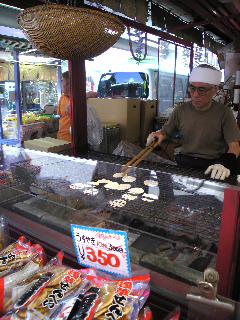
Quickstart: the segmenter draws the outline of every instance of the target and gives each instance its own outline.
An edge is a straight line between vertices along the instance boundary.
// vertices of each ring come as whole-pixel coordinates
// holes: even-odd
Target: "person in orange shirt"
[[[57,136],[58,139],[63,140],[70,142],[71,142],[71,132],[70,127],[71,129],[70,104],[70,85],[69,72],[67,71],[62,74],[62,95],[59,101],[58,110],[57,108],[57,113],[60,117],[59,122],[59,130]],[[87,92],[86,94],[87,98],[95,98],[99,95],[95,92]]]

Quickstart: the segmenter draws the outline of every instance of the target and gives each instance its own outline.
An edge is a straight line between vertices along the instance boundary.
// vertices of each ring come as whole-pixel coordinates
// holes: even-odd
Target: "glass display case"
[[[19,229],[32,234],[46,242],[50,242],[50,235],[43,230],[52,230],[55,243],[61,248],[75,255],[71,238],[71,224],[76,224],[123,230],[128,232],[131,259],[132,265],[147,268],[151,274],[153,292],[159,293],[163,288],[172,292],[184,294],[194,285],[203,278],[203,272],[208,267],[217,268],[220,274],[219,286],[221,294],[231,296],[235,279],[238,232],[238,210],[239,188],[230,186],[229,184],[181,174],[176,170],[158,170],[138,168],[129,168],[128,174],[122,178],[120,174],[124,167],[115,163],[71,157],[12,147],[4,146],[1,151],[0,182],[0,211],[8,217],[10,222]],[[62,240],[65,235],[68,239],[66,243]]]

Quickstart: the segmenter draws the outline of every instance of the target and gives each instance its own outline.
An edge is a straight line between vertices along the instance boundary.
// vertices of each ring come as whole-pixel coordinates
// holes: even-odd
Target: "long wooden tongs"
[[[142,150],[134,157],[125,165],[122,171],[123,175],[124,176],[128,174],[128,173],[132,168],[133,167],[137,167],[140,163],[142,161],[159,145],[159,142],[157,141],[153,141],[151,144],[144,149]],[[130,166],[132,167],[130,168],[126,168]]]

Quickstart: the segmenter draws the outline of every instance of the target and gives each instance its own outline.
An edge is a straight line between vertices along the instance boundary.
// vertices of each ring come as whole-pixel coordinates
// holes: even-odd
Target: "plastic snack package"
[[[3,313],[9,310],[12,306],[12,295],[17,285],[21,283],[32,276],[37,273],[39,269],[43,267],[46,261],[46,257],[43,248],[39,245],[35,245],[29,246],[29,244],[25,244],[24,248],[16,246],[14,250],[9,253],[7,252],[1,257],[7,257],[7,259],[11,259],[9,261],[5,260],[10,269],[6,270],[0,274],[5,274],[0,279],[0,312]],[[22,260],[22,256],[24,253],[24,263]]]
[[[27,241],[25,237],[21,236],[17,241],[11,244],[0,252],[0,277],[2,277],[13,272],[17,269],[25,265],[35,254],[34,250],[31,249],[31,243]]]
[[[164,320],[180,320],[180,315],[181,311],[180,313],[180,308],[178,307],[166,317],[165,316]]]
[[[138,316],[137,320],[151,320],[153,319],[153,315],[152,312],[149,307],[144,307],[140,312]]]
[[[21,296],[15,303],[13,307],[13,311],[8,319],[45,319],[43,320],[49,319],[49,317],[64,299],[74,292],[81,285],[82,279],[82,271],[73,269],[63,265],[59,265],[52,268],[48,268],[44,267],[44,272],[28,286]]]
[[[103,285],[101,289],[103,294],[104,298],[100,304],[95,314],[94,319],[99,320],[109,319],[112,320],[118,320],[122,319],[126,320],[137,319],[140,310],[148,297],[149,293],[149,287],[150,275],[143,275],[121,280],[113,280],[109,282],[103,281]]]
[[[52,320],[56,319],[60,320],[67,319],[70,314],[72,310],[78,308],[80,302],[84,299],[83,304],[85,309],[82,311],[86,310],[90,311],[94,315],[96,308],[99,302],[98,295],[99,288],[93,288],[91,283],[88,280],[88,276],[95,274],[95,270],[91,268],[79,270],[81,273],[81,281],[80,285],[75,287],[75,290],[73,290],[62,299],[56,307],[51,310],[46,319]]]
[[[77,297],[67,302],[65,306],[58,315],[58,316],[52,319],[65,320],[90,320],[95,319],[101,320],[105,319],[116,320],[114,319],[121,320],[136,319],[140,309],[147,299],[149,292],[149,275],[147,275],[130,278],[123,280],[114,280],[90,274],[87,278],[89,282],[87,287],[83,287]],[[73,305],[73,300],[75,301]]]
[[[5,296],[9,299],[7,300],[5,297],[5,306],[4,304],[5,310],[3,311],[7,312],[14,309],[14,306],[18,300],[22,298],[24,299],[24,295],[28,291],[28,290],[33,284],[37,282],[38,279],[46,274],[51,270],[52,270],[56,267],[58,267],[62,266],[62,261],[63,257],[61,252],[54,258],[49,261],[47,265],[38,267],[35,263],[35,265],[30,262],[24,269],[20,269],[16,274],[16,275],[20,275],[19,276],[18,284],[16,284],[9,290],[7,284],[6,287],[9,294]],[[30,269],[31,270],[23,280],[23,274],[21,273],[24,273],[26,269]],[[10,275],[11,276],[15,276],[15,273]],[[6,284],[10,283],[6,282]]]

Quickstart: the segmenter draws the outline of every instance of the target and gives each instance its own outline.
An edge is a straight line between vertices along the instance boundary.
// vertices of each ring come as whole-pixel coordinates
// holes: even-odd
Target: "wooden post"
[[[218,246],[218,251],[216,265],[216,269],[219,273],[220,279],[218,287],[218,293],[226,297],[232,298],[233,294],[234,287],[238,285],[235,281],[239,279],[236,266],[237,266],[239,250],[240,228],[239,208],[240,204],[240,189],[236,187],[225,188],[224,195],[224,202],[222,215],[221,220],[221,225],[219,241]]]
[[[72,144],[73,156],[79,156],[83,152],[87,152],[87,114],[86,91],[86,83],[85,60],[77,59],[69,61],[70,90],[71,112],[71,124],[72,140]]]

